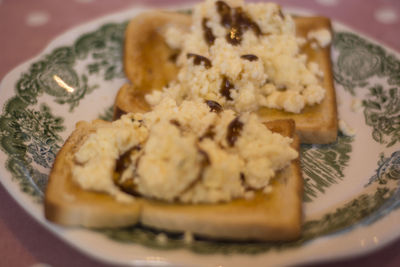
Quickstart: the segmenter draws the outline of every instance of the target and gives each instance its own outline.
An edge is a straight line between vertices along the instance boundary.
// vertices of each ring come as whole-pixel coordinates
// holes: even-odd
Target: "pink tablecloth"
[[[111,12],[122,10],[139,3],[155,6],[161,6],[170,3],[181,3],[186,1],[171,1],[153,0],[149,1],[119,0],[8,0],[0,0],[0,80],[8,72],[21,63],[39,53],[51,39],[70,28],[81,23]],[[52,266],[106,266],[82,254],[65,244],[41,226],[22,210],[0,184],[0,266],[32,266],[40,263]],[[288,6],[305,8],[344,23],[381,41],[396,50],[400,52],[400,1],[396,0],[307,0],[299,1],[282,0],[278,2],[283,6]],[[321,266],[400,266],[400,239],[376,252],[356,258],[325,264]]]

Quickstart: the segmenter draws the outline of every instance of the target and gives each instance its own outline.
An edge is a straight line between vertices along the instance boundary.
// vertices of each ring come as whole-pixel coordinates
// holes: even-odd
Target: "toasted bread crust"
[[[216,238],[243,240],[290,240],[298,237],[300,233],[302,214],[301,204],[302,200],[302,180],[299,161],[295,160],[286,168],[278,174],[273,183],[273,192],[268,195],[257,193],[256,197],[250,200],[240,199],[228,203],[195,205],[190,204],[170,203],[140,198],[128,204],[118,202],[108,194],[83,190],[73,182],[71,171],[74,165],[73,155],[83,143],[86,137],[98,127],[108,122],[98,120],[91,123],[79,122],[76,128],[59,152],[50,175],[45,198],[45,216],[49,220],[62,225],[93,227],[114,227],[129,226],[140,222],[144,225],[168,231],[190,231],[198,235]],[[295,135],[293,121],[285,120],[267,123],[267,127],[284,135],[295,137],[293,145],[298,151],[300,145]]]
[[[135,107],[130,108],[128,92],[135,94],[139,91],[145,94],[154,89],[160,89],[170,81],[175,79],[179,69],[165,56],[175,53],[172,49],[167,46],[162,36],[158,35],[157,40],[153,39],[149,40],[148,36],[158,28],[157,24],[148,24],[145,29],[137,29],[138,21],[160,17],[155,21],[166,23],[169,19],[174,23],[180,23],[171,12],[167,17],[156,12],[151,14],[147,14],[141,19],[133,19],[126,31],[126,37],[124,62],[126,75],[132,84],[133,89],[127,90],[127,87],[123,87],[125,91],[117,96],[115,108],[123,111],[128,112],[135,109]],[[311,106],[306,106],[302,112],[298,114],[283,111],[275,109],[261,108],[258,113],[263,120],[268,121],[280,119],[292,119],[296,121],[297,134],[299,135],[301,143],[324,144],[334,142],[337,137],[338,126],[337,119],[336,96],[333,80],[332,69],[330,57],[330,46],[317,49],[313,49],[308,43],[302,49],[307,55],[309,60],[318,63],[324,74],[321,84],[326,90],[326,94],[324,100],[319,104]],[[323,28],[331,31],[331,24],[329,19],[324,17],[293,17],[296,24],[296,29],[298,37],[306,37],[308,32]],[[181,23],[183,27],[188,27],[189,19],[185,20],[184,17],[190,18],[190,16],[179,14],[179,18],[186,21]],[[133,43],[132,38],[139,31],[145,32],[143,39],[138,37]],[[143,48],[145,42],[149,42],[149,46],[153,49],[151,52]],[[151,74],[145,72],[145,69],[151,70]]]
[[[74,131],[58,153],[49,177],[45,195],[45,217],[49,220],[64,225],[77,225],[87,227],[116,227],[130,225],[137,223],[139,218],[140,210],[140,204],[135,202],[128,205],[117,202],[110,195],[83,190],[78,185],[73,182],[71,171],[74,165],[73,155],[83,143],[87,136],[102,125],[109,122],[97,120],[91,123],[83,122],[78,122]]]
[[[165,86],[168,82],[176,77],[178,70],[173,59],[174,55],[179,51],[169,48],[161,34],[166,28],[165,26],[173,24],[188,30],[191,24],[191,17],[187,15],[175,12],[159,11],[151,11],[139,15],[132,19],[126,29],[124,45],[124,58],[123,63],[126,76],[132,83],[143,91],[149,91],[153,89],[160,89]]]
[[[145,112],[150,110],[150,106],[147,103],[144,98],[144,93],[140,90],[135,89],[135,87],[129,84],[124,84],[120,89],[115,99],[113,107],[113,120],[120,118],[123,114],[130,113],[140,113]]]

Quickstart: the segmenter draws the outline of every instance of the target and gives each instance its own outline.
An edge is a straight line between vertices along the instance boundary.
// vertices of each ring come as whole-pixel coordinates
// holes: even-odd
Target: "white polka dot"
[[[374,16],[377,21],[384,24],[390,24],[394,23],[398,20],[398,16],[395,10],[392,9],[388,7],[384,7],[375,11]]]
[[[328,6],[333,6],[338,4],[339,0],[314,0],[321,5]]]
[[[96,0],[74,0],[78,3],[82,3],[86,4],[87,3],[91,3],[95,1]]]
[[[32,267],[53,267],[51,265],[44,263],[36,263],[32,265],[30,266]]]
[[[48,13],[40,11],[36,11],[31,13],[26,17],[26,24],[29,26],[35,27],[37,26],[41,26],[45,24],[49,21],[50,17]]]

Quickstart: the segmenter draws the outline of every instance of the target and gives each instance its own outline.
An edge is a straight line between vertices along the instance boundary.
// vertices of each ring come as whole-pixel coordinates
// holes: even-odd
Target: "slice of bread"
[[[126,75],[133,85],[121,87],[123,91],[117,96],[115,108],[125,112],[134,111],[136,102],[129,103],[129,94],[145,94],[154,89],[159,89],[175,78],[179,70],[170,59],[171,55],[177,52],[167,46],[162,36],[154,33],[160,31],[160,24],[166,24],[169,20],[173,23],[182,23],[182,27],[187,29],[190,22],[190,16],[176,13],[165,13],[157,11],[134,18],[130,23],[125,33],[126,39],[124,51],[124,63]],[[337,120],[336,97],[333,81],[330,53],[330,45],[313,49],[309,42],[301,48],[311,62],[317,62],[324,74],[321,84],[326,90],[325,99],[319,104],[305,107],[300,114],[291,113],[275,109],[261,108],[258,113],[265,121],[281,119],[293,119],[296,123],[296,129],[302,143],[308,143],[323,144],[332,142],[336,140],[338,127]],[[324,17],[294,17],[298,37],[306,37],[309,32],[321,29],[327,29],[331,32],[331,24],[329,19]]]
[[[228,203],[195,205],[157,201],[139,197],[133,202],[128,204],[119,202],[107,194],[83,190],[72,180],[71,171],[75,163],[72,156],[77,151],[89,134],[108,122],[97,120],[91,123],[79,122],[75,129],[58,154],[50,175],[45,197],[45,216],[49,220],[62,225],[91,227],[95,228],[104,227],[118,227],[134,225],[139,222],[146,226],[168,231],[179,232],[189,231],[200,236],[236,240],[289,240],[297,238],[300,234],[302,217],[302,194],[303,184],[300,167],[299,160],[294,160],[275,177],[272,184],[272,192],[268,194],[259,193],[252,199],[238,199]],[[274,131],[294,138],[293,146],[298,152],[299,142],[295,132],[295,126],[293,120],[283,120],[266,123],[267,127]]]

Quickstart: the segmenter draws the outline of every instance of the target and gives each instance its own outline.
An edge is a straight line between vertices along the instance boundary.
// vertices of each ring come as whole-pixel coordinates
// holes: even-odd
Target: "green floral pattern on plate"
[[[303,225],[302,235],[300,239],[292,242],[275,243],[271,242],[243,242],[211,241],[206,239],[198,238],[192,243],[188,245],[184,241],[183,235],[175,234],[168,234],[168,242],[157,242],[157,236],[160,232],[148,228],[140,227],[132,227],[117,229],[104,229],[99,231],[116,240],[129,243],[138,243],[149,247],[161,249],[173,249],[186,247],[197,253],[221,253],[225,254],[236,253],[252,254],[265,252],[271,249],[283,249],[296,247],[314,239],[329,234],[338,234],[344,231],[347,231],[357,226],[370,223],[378,220],[392,210],[400,207],[400,189],[396,188],[397,184],[388,186],[389,182],[400,179],[400,151],[385,159],[381,159],[380,164],[375,174],[371,179],[370,186],[376,186],[372,193],[361,194],[341,207],[332,212],[325,214],[320,219],[306,221]]]
[[[389,147],[394,145],[400,141],[400,60],[393,55],[388,53],[381,47],[351,33],[345,32],[335,34],[334,43],[335,48],[340,51],[337,62],[334,66],[334,77],[337,82],[353,95],[355,95],[357,90],[368,90],[370,94],[363,100],[365,123],[373,128],[372,136],[374,140]],[[375,84],[371,86],[371,81],[376,77],[385,79],[390,87],[388,90],[384,90],[383,84]]]
[[[95,31],[84,34],[72,45],[57,48],[31,65],[28,72],[24,73],[16,83],[14,96],[8,100],[0,117],[0,147],[8,156],[6,166],[23,191],[33,196],[40,201],[47,181],[47,174],[56,154],[63,142],[59,134],[65,130],[64,118],[52,113],[51,105],[67,105],[71,115],[84,97],[101,85],[89,82],[92,75],[100,76],[105,81],[123,77],[121,57],[125,23],[107,24]],[[389,158],[382,157],[379,161],[378,170],[366,187],[365,193],[361,194],[342,206],[316,219],[306,221],[303,226],[303,236],[299,240],[289,243],[275,243],[227,242],[198,239],[190,245],[184,243],[181,235],[170,235],[167,244],[162,245],[156,241],[158,232],[140,226],[110,230],[104,229],[99,231],[118,241],[139,243],[146,246],[168,249],[186,247],[199,253],[257,253],[266,251],[272,248],[277,249],[299,246],[320,236],[348,230],[367,221],[373,222],[399,206],[400,193],[398,192],[399,154],[394,152]],[[363,100],[365,122],[373,129],[374,140],[391,148],[399,141],[399,98],[400,61],[380,47],[351,33],[340,32],[335,35],[334,47],[340,55],[334,65],[335,80],[351,94],[355,94],[356,90],[368,88],[369,92]],[[335,183],[339,183],[345,178],[343,173],[348,164],[352,150],[353,138],[340,135],[336,143],[324,146],[309,146],[303,145],[301,150],[305,181],[305,201],[311,202]],[[375,76],[384,77],[392,88],[388,89],[381,84],[370,86],[370,78]],[[107,107],[99,117],[110,120],[112,114],[112,107]],[[44,95],[49,96],[55,103],[40,104],[39,99]],[[55,77],[76,90],[68,93]],[[75,68],[78,62],[85,62],[84,70],[78,72]]]
[[[15,96],[8,100],[3,109],[3,113],[0,117],[0,140],[1,148],[8,156],[7,168],[12,174],[13,178],[19,182],[23,191],[35,196],[37,201],[41,201],[43,196],[44,188],[47,182],[47,175],[38,171],[37,165],[47,169],[48,173],[56,154],[64,142],[58,133],[65,130],[62,117],[53,115],[48,104],[38,104],[40,97],[44,94],[51,96],[57,104],[68,105],[71,113],[78,106],[81,99],[100,86],[96,84],[89,85],[89,75],[100,75],[106,80],[122,77],[121,56],[122,52],[123,32],[127,24],[106,24],[96,31],[82,35],[70,48],[66,46],[57,48],[31,65],[27,73],[22,74],[21,78],[17,81],[15,89]],[[74,67],[81,61],[89,60],[91,62],[83,73],[78,74]],[[57,77],[65,84],[74,89],[73,93],[69,92],[59,83]],[[93,64],[100,65],[94,69]]]
[[[352,149],[352,143],[354,138],[339,133],[337,140],[335,143],[327,145],[301,145],[301,165],[303,173],[304,185],[304,202],[310,202],[317,197],[318,193],[324,193],[326,188],[328,188],[333,184],[340,182],[344,177],[343,169],[347,167]]]

